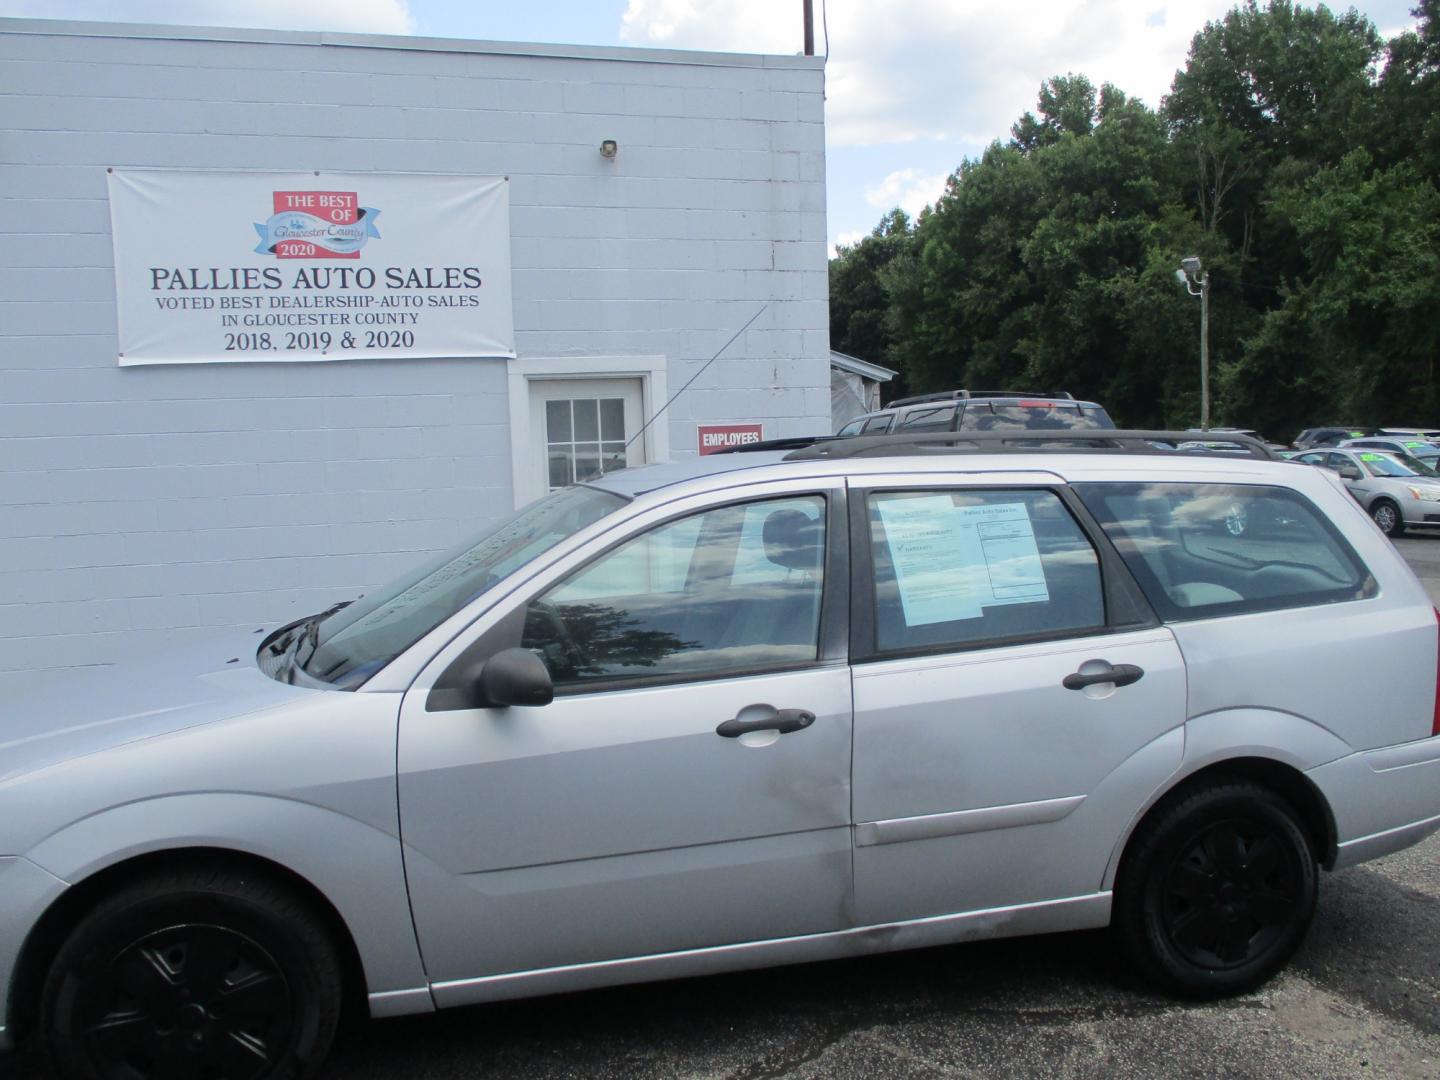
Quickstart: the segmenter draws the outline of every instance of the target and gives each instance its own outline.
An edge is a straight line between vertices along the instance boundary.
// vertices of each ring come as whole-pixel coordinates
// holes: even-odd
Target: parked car
[[[1305,429],[1297,435],[1292,445],[1294,449],[1304,450],[1338,445],[1339,442],[1350,439],[1366,437],[1375,433],[1375,428],[1351,426],[1333,426]]]
[[[1440,527],[1440,473],[1414,457],[1385,451],[1354,448],[1298,453],[1293,460],[1337,472],[1349,491],[1387,536],[1398,537],[1408,527]]]
[[[350,992],[380,1015],[975,939],[1112,925],[1125,952],[1158,986],[1187,997],[1243,992],[1279,970],[1300,944],[1315,911],[1319,875],[1413,845],[1440,824],[1440,726],[1437,618],[1424,588],[1328,473],[1272,460],[1142,450],[1151,433],[1059,433],[1064,449],[1011,449],[1015,435],[974,433],[970,449],[940,448],[944,435],[832,440],[796,450],[715,455],[621,471],[552,493],[385,587],[295,623],[201,641],[142,663],[76,670],[54,689],[0,705],[0,1039],[37,1039],[60,1077],[304,1077],[318,1069]],[[1283,541],[1229,533],[1222,520],[1238,504],[1251,516],[1291,521]]]
[[[898,399],[885,408],[851,420],[837,431],[839,437],[893,433],[902,434],[947,431],[1082,430],[1114,429],[1115,425],[1104,408],[1093,402],[1076,400],[1068,393],[1037,394],[1019,391],[987,391],[956,390]]]
[[[1338,448],[1347,449],[1371,449],[1406,455],[1432,468],[1440,461],[1440,445],[1419,437],[1389,437],[1374,436],[1366,438],[1341,441]]]
[[[1432,428],[1387,426],[1376,429],[1375,434],[1383,436],[1394,436],[1426,439],[1432,441],[1440,441],[1440,429]]]
[[[1208,439],[1212,440],[1228,434],[1235,434],[1246,435],[1261,442],[1274,452],[1279,452],[1290,448],[1285,445],[1273,442],[1253,429],[1244,429],[1233,427],[1212,427],[1207,429],[1199,428],[1189,428],[1189,432],[1200,435],[1202,439]]]

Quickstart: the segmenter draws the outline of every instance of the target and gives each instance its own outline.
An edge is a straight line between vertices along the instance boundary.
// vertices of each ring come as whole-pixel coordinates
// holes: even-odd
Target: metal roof
[[[879,382],[889,382],[898,372],[831,349],[829,356],[831,366],[853,374]]]

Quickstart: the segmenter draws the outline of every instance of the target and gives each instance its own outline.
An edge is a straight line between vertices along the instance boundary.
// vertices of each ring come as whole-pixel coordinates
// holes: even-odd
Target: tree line
[[[831,348],[899,370],[886,397],[960,387],[1065,390],[1101,402],[1122,426],[1192,426],[1199,421],[1199,304],[1175,280],[1181,258],[1197,254],[1209,274],[1212,423],[1254,428],[1287,440],[1301,427],[1330,423],[1440,425],[1435,366],[1440,332],[1440,0],[1420,0],[1416,28],[1385,42],[1362,14],[1251,0],[1201,29],[1157,112],[1108,83],[1097,90],[1082,74],[1050,78],[1004,140],[954,171],[940,200],[912,220],[896,208],[857,244],[840,248],[830,264]]]

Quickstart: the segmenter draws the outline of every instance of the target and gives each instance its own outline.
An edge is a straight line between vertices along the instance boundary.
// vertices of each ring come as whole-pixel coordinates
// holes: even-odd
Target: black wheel
[[[77,926],[57,953],[42,990],[40,1030],[53,1071],[64,1080],[293,1080],[310,1075],[321,1062],[333,1038],[341,1007],[341,970],[336,948],[325,926],[307,906],[282,887],[247,874],[225,870],[164,873],[135,883],[98,905]]]
[[[1199,787],[1163,808],[1143,824],[1127,850],[1116,890],[1115,924],[1133,961],[1154,981],[1171,992],[1190,997],[1214,997],[1247,991],[1275,974],[1298,948],[1313,916],[1317,892],[1317,862],[1295,812],[1273,790],[1237,780]]]
[[[1397,505],[1388,499],[1382,498],[1373,503],[1370,509],[1370,515],[1385,535],[1392,538],[1400,536],[1404,530],[1404,522],[1402,514]]]

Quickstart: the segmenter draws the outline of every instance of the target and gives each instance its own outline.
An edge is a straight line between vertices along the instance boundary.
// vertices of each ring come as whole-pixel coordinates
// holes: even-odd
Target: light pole
[[[1209,277],[1203,271],[1201,261],[1197,255],[1181,259],[1181,267],[1175,271],[1177,280],[1186,287],[1188,294],[1202,298],[1200,355],[1201,375],[1201,429],[1208,431],[1210,426],[1210,399],[1208,381],[1208,309]]]

